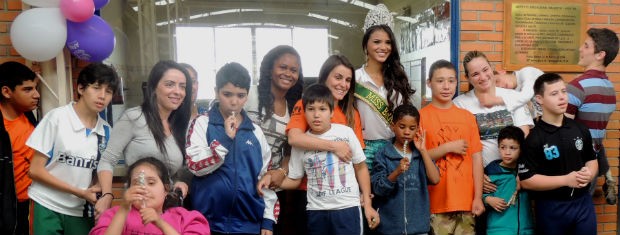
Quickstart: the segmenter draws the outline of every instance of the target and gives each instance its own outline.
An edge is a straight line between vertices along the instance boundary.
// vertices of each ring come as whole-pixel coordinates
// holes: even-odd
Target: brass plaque
[[[579,48],[585,36],[585,15],[586,7],[584,1],[551,1],[539,2],[514,0],[505,2],[505,26],[504,39],[506,45],[504,51],[504,69],[513,70],[529,65],[539,68],[547,72],[556,71],[554,72],[584,71],[581,67],[577,65],[579,57]]]

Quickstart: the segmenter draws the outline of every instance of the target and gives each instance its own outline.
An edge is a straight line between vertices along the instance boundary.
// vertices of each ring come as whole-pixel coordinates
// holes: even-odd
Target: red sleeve
[[[202,235],[209,234],[210,228],[209,224],[204,216],[199,212],[194,210],[188,211],[184,209],[178,209],[181,207],[176,208],[181,216],[182,221],[181,222],[182,230],[182,234],[198,235]]]
[[[470,140],[468,144],[469,145],[468,149],[470,149],[472,154],[473,153],[482,152],[482,143],[480,137],[479,129],[475,118],[474,115],[466,111],[469,119],[469,123],[474,123],[474,125],[471,125],[472,128],[470,136]]]
[[[354,109],[354,117],[355,121],[354,126],[355,124],[354,132],[360,143],[363,150],[365,147],[365,145],[363,137],[361,120],[360,117],[360,115],[357,109]]]
[[[295,105],[291,114],[291,117],[289,122],[286,128],[286,132],[288,135],[288,131],[295,128],[299,129],[305,132],[308,130],[308,125],[305,117],[305,113],[304,108],[302,102],[302,100],[299,100]]]
[[[91,230],[89,234],[90,235],[94,235],[105,234],[105,233],[113,218],[119,208],[120,207],[116,206],[106,210],[100,217],[96,224]]]

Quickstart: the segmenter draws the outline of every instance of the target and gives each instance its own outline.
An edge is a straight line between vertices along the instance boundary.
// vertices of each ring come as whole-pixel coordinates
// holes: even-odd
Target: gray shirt
[[[186,182],[185,177],[184,161],[184,157],[173,136],[171,135],[165,138],[164,144],[166,148],[166,153],[162,153],[157,146],[154,137],[146,123],[146,120],[140,106],[138,106],[125,111],[114,125],[109,142],[98,166],[98,171],[112,171],[117,164],[119,159],[125,159],[125,163],[129,166],[142,158],[149,157],[154,157],[162,161],[168,168],[174,179],[180,180]]]

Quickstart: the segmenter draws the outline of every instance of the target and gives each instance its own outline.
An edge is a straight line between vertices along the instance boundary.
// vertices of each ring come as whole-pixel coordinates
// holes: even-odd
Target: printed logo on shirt
[[[547,160],[552,160],[559,157],[560,155],[559,151],[557,147],[558,146],[552,145],[554,146],[548,146],[548,144],[545,144],[544,146],[544,150],[545,156]]]
[[[96,169],[99,161],[98,161],[94,159],[88,159],[80,157],[67,155],[64,153],[60,153],[59,157],[58,158],[58,162],[61,163],[71,166],[76,167],[92,169]]]
[[[322,197],[334,196],[343,193],[351,193],[351,187],[347,186],[347,163],[342,161],[330,151],[325,154],[322,154],[326,152],[318,152],[317,154],[313,154],[312,157],[308,158],[305,163],[305,170],[306,168],[309,184],[317,185],[318,191],[314,190],[312,192],[317,198]]]
[[[143,229],[138,230],[138,229],[129,228],[128,230],[126,227],[127,231],[125,234],[138,235],[158,235],[162,233],[157,233],[147,232],[143,231]]]
[[[575,147],[578,148],[576,149],[581,151],[583,148],[583,139],[582,141],[581,137],[576,137],[575,142]]]
[[[529,172],[529,170],[530,169],[526,168],[525,164],[521,163],[519,164],[518,165],[518,172],[519,174]]]
[[[507,109],[503,109],[498,111],[490,113],[480,113],[474,114],[479,128],[480,140],[497,139],[500,130],[507,126],[513,125],[513,121],[511,113]]]
[[[293,109],[291,116],[296,115],[301,115],[302,109],[300,106],[295,106]]]
[[[248,139],[247,141],[246,139],[246,144],[252,146],[253,146],[253,145],[252,141]]]

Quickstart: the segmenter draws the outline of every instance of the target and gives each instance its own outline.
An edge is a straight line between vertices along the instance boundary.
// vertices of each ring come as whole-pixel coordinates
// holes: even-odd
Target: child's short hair
[[[536,80],[533,87],[535,95],[539,95],[543,96],[544,92],[544,84],[550,84],[554,83],[558,81],[563,81],[561,76],[559,74],[555,73],[547,73],[540,75]]]
[[[119,83],[119,79],[117,74],[115,70],[111,67],[102,63],[91,63],[81,70],[78,76],[77,80],[77,84],[85,88],[89,85],[94,84],[98,84],[102,85],[107,84],[109,88],[113,90],[116,94]],[[78,98],[82,96],[78,92]]]
[[[420,115],[418,110],[413,105],[409,104],[404,104],[399,106],[394,110],[394,112],[392,122],[392,124],[396,123],[399,120],[405,116],[411,116],[415,118],[419,124],[420,119]]]
[[[590,28],[587,32],[588,36],[590,36],[594,42],[594,52],[597,53],[603,50],[606,54],[604,59],[603,64],[606,68],[616,57],[618,53],[619,47],[619,40],[616,34],[612,31],[606,28]]]
[[[22,85],[24,81],[32,81],[36,79],[36,74],[29,68],[21,63],[12,61],[8,61],[0,65],[0,88],[6,86],[13,91],[17,85]],[[4,97],[0,95],[0,100],[4,100]]]
[[[218,90],[225,86],[226,84],[230,83],[236,87],[241,87],[239,88],[245,89],[249,92],[251,80],[248,70],[240,64],[235,62],[225,64],[222,68],[220,68],[216,75],[216,89]]]
[[[304,107],[305,107],[316,102],[322,102],[327,103],[331,111],[333,111],[334,105],[334,99],[332,95],[330,90],[325,85],[319,84],[315,84],[310,86],[303,92],[302,99],[302,103]]]
[[[429,80],[432,80],[433,75],[435,71],[440,69],[445,68],[450,69],[456,72],[456,69],[454,65],[450,62],[442,59],[437,61],[432,64],[429,70]]]
[[[498,135],[498,145],[502,140],[506,139],[510,139],[514,140],[521,146],[523,145],[525,138],[525,136],[522,130],[518,127],[511,125],[501,129]]]

